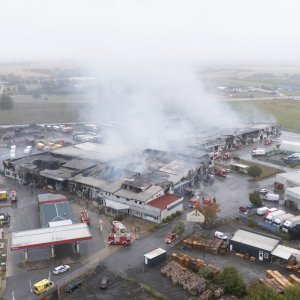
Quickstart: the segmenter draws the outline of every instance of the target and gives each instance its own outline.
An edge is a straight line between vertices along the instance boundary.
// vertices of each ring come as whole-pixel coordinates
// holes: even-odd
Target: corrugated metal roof
[[[281,245],[278,245],[271,253],[271,254],[280,258],[286,259],[287,260],[291,257],[292,253],[286,249],[284,248],[288,248],[290,247],[285,247]]]
[[[232,236],[231,241],[233,241],[247,245],[257,248],[269,251],[272,251],[278,244],[280,240],[275,238],[270,237],[249,231],[243,230],[244,229],[240,229],[235,232],[233,238]]]

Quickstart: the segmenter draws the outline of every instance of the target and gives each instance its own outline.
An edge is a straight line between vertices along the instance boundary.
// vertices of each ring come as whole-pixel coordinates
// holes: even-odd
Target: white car
[[[264,188],[263,187],[260,191],[261,194],[265,194],[268,193],[268,189]]]
[[[223,240],[227,240],[228,238],[224,233],[217,231],[215,233],[215,237],[216,237]]]
[[[68,265],[61,265],[57,267],[55,269],[54,267],[53,273],[56,275],[63,273],[69,270],[70,268],[70,266]]]

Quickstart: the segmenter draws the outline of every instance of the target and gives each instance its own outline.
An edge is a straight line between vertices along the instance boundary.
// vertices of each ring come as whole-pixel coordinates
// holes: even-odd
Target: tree
[[[245,300],[276,300],[285,299],[284,296],[280,295],[280,297],[273,289],[266,286],[262,284],[254,284],[249,290],[248,294],[245,298]]]
[[[2,94],[1,98],[0,99],[0,105],[1,109],[5,110],[6,109],[11,109],[13,106],[13,101],[11,97],[10,96],[6,94]]]
[[[262,170],[259,166],[255,165],[251,166],[250,166],[248,170],[248,175],[254,178],[255,179],[261,175],[262,171]]]
[[[245,293],[245,285],[237,269],[233,267],[225,267],[222,272],[218,275],[217,279],[217,283],[221,286],[223,287],[225,293],[229,293],[239,297],[243,296]]]
[[[262,206],[262,202],[261,195],[259,191],[255,191],[249,194],[249,201],[256,207],[260,207]]]
[[[203,214],[205,218],[204,225],[207,225],[212,224],[215,220],[217,216],[220,211],[219,205],[216,203],[211,203],[206,205],[202,205],[199,201],[197,203],[196,201],[195,207],[199,212]]]
[[[180,221],[177,223],[176,224],[173,229],[172,232],[176,232],[178,235],[182,235],[185,231],[185,224],[181,221]]]

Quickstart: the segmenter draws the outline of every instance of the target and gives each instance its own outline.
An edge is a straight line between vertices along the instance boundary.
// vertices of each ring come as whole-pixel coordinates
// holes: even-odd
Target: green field
[[[228,105],[238,112],[252,111],[257,110],[257,112],[261,111],[267,113],[265,114],[270,114],[276,118],[277,122],[281,124],[283,128],[298,131],[300,131],[300,101],[294,100],[262,100],[258,101],[246,101],[228,102]]]
[[[275,168],[267,166],[257,163],[245,160],[239,160],[238,163],[244,164],[249,166],[253,166],[255,165],[261,168],[262,170],[262,172],[260,176],[256,178],[256,180],[260,180],[268,178],[273,176],[277,174],[282,172],[282,170],[280,169]]]

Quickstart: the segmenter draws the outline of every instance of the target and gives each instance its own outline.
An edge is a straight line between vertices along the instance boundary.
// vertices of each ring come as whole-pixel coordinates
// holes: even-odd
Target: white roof
[[[232,239],[231,237],[231,241],[233,241],[251,246],[269,251],[272,251],[277,244],[279,243],[279,239],[272,238],[264,235],[262,235],[252,232],[240,229],[234,233],[234,235]]]
[[[149,259],[151,259],[155,257],[160,255],[161,254],[166,253],[166,251],[165,250],[161,248],[158,248],[154,250],[145,254],[144,256]]]
[[[288,182],[296,186],[300,186],[300,171],[294,171],[296,172],[292,172],[276,174],[276,181],[280,182],[281,183],[286,184]]]
[[[296,256],[299,260],[300,254],[300,250],[293,248],[281,245],[278,245],[272,252],[271,254],[273,255],[287,260],[288,259],[289,259],[291,255]]]
[[[73,224],[72,220],[68,219],[69,220],[64,220],[51,222],[47,223],[49,224],[49,227],[55,227],[60,226],[69,225]]]
[[[250,167],[247,165],[236,163],[230,165],[234,166],[245,169]]]
[[[65,243],[91,239],[92,237],[89,229],[87,224],[83,223],[79,223],[77,224],[67,225],[55,227],[50,227],[30,230],[15,232],[12,233],[11,242],[11,250],[15,250],[32,248],[36,247],[47,246],[57,244],[61,244]]]
[[[175,160],[173,161],[159,169],[159,171],[170,174],[177,175],[185,174],[187,172],[192,169],[196,169],[199,167],[199,163],[192,162],[188,161],[180,160]]]
[[[283,141],[280,146],[281,151],[282,150],[294,152],[300,152],[300,142],[284,141]]]
[[[286,189],[285,194],[293,197],[300,200],[300,186],[296,186],[298,187],[294,187]]]

